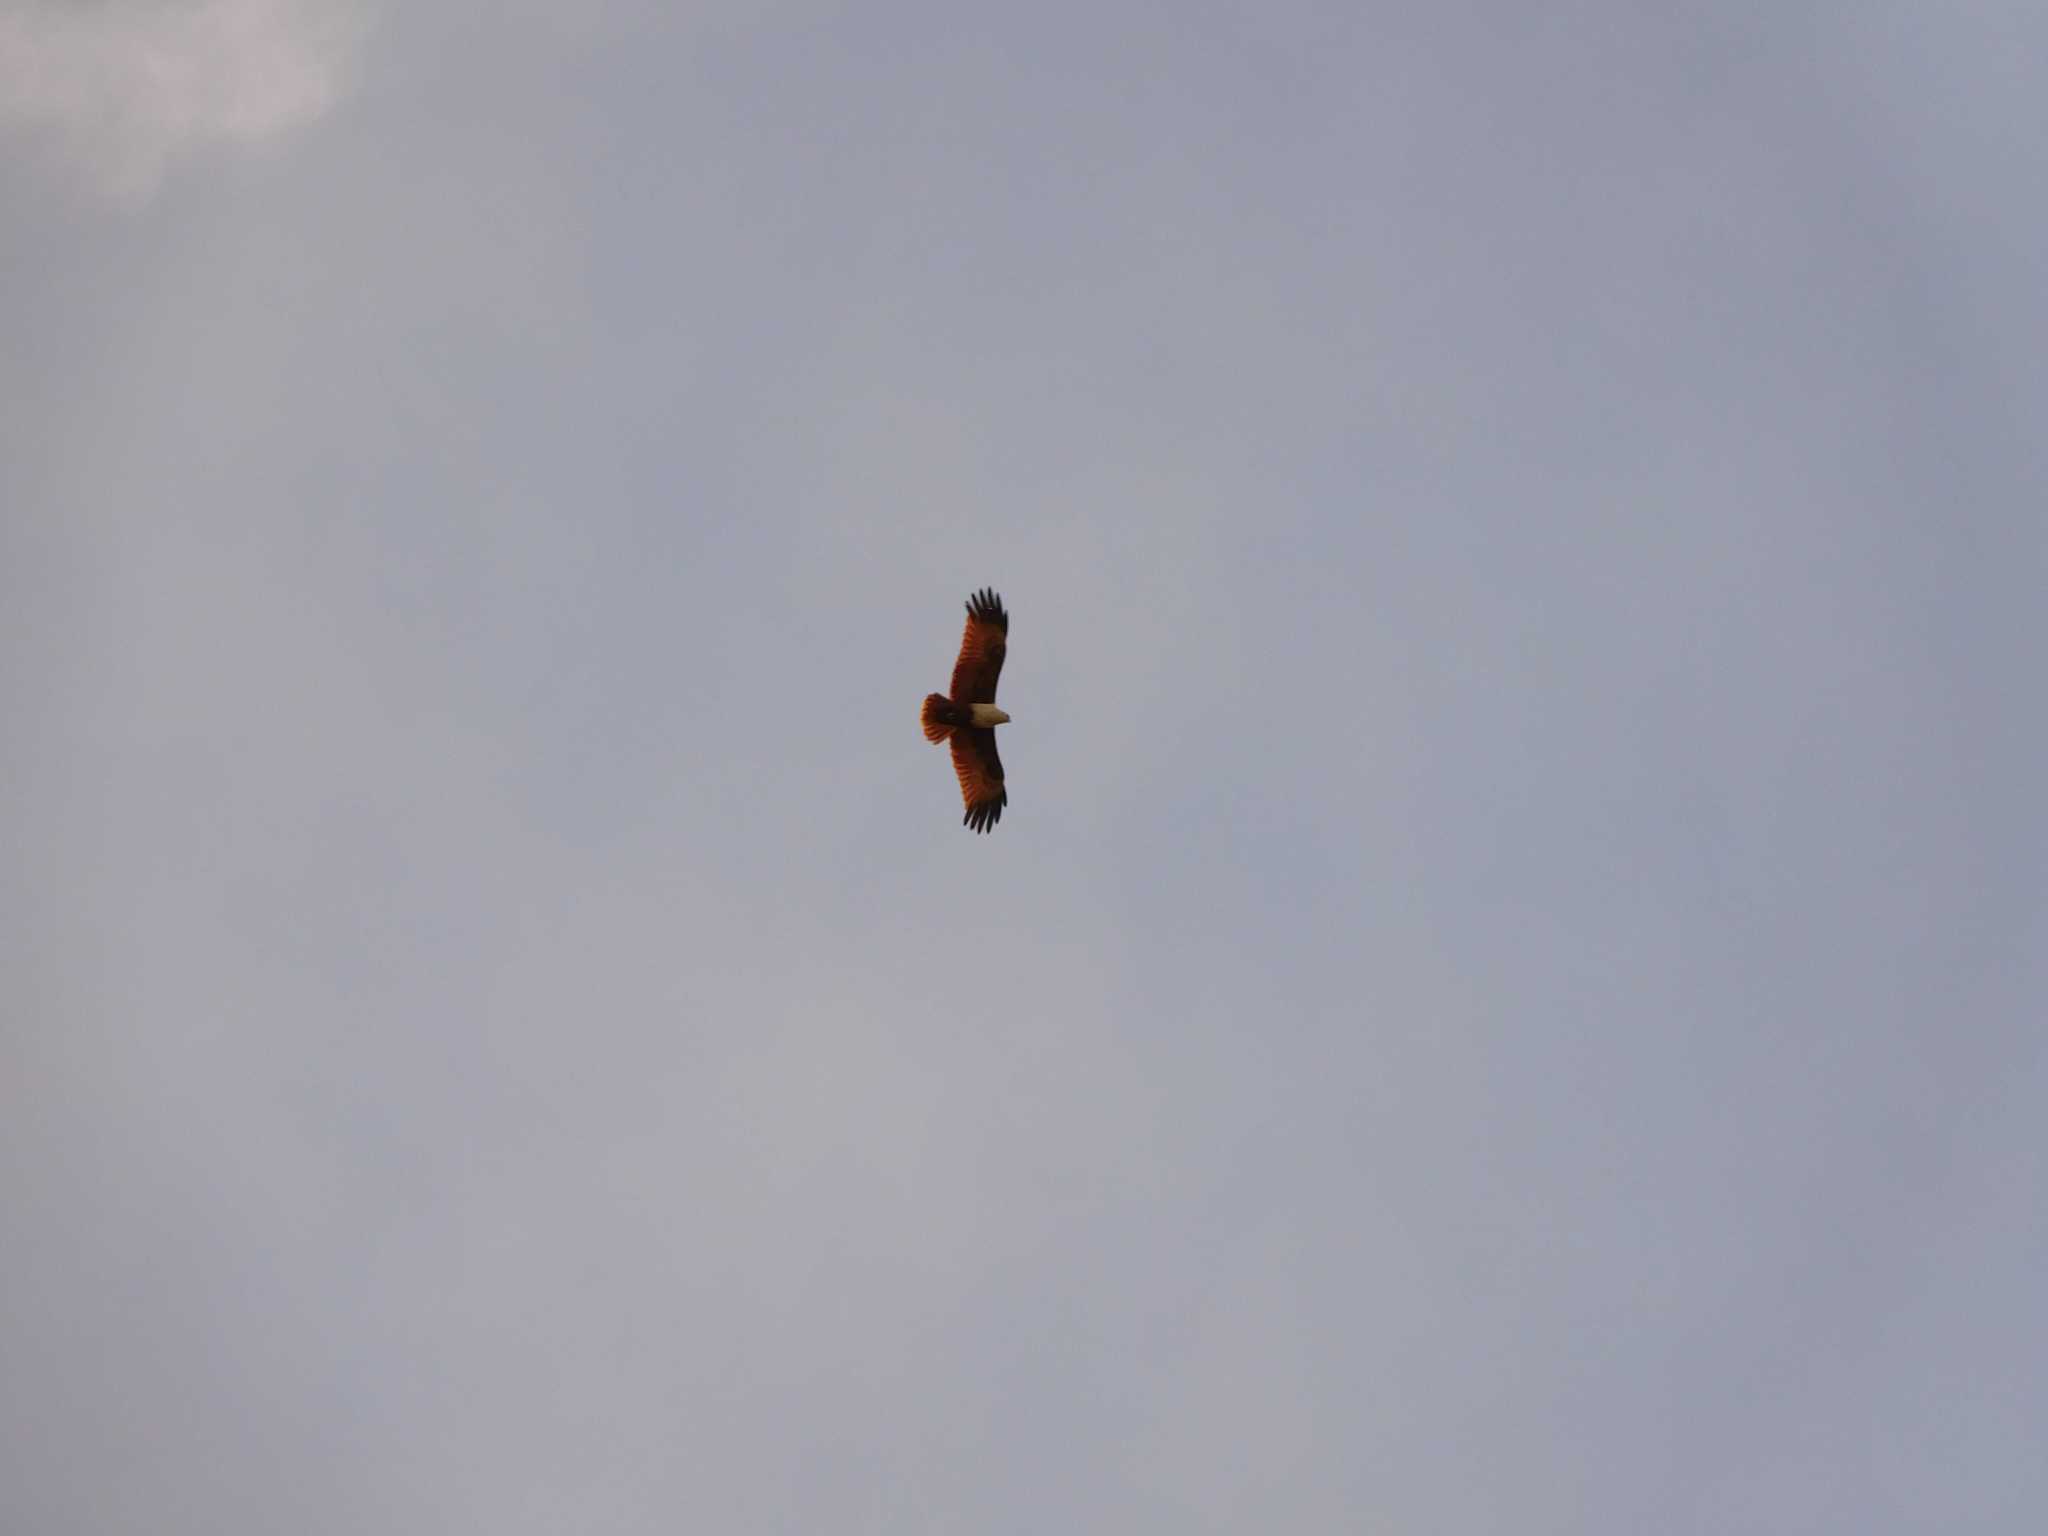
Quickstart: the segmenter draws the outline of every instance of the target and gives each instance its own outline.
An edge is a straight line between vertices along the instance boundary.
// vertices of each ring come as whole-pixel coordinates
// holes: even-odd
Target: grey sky
[[[875,1531],[2036,1532],[2048,1521],[2048,1051],[2048,745],[2039,678],[2048,559],[2048,119],[2039,87],[2048,11],[1996,4],[1144,6],[602,5],[24,4],[0,17],[0,675],[11,726],[0,828],[0,1526],[19,1532]],[[1004,822],[976,839],[914,711],[947,676],[966,592],[991,584],[1012,608]]]

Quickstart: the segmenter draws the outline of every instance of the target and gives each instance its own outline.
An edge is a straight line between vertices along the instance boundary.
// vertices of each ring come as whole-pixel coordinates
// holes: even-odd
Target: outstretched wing
[[[961,648],[952,676],[949,696],[958,703],[993,703],[1006,651],[1008,616],[994,591],[985,589],[974,594],[967,604],[968,616]]]
[[[951,736],[951,754],[966,808],[963,823],[977,832],[987,832],[999,820],[1007,799],[1003,769],[997,750],[994,728],[959,728]]]

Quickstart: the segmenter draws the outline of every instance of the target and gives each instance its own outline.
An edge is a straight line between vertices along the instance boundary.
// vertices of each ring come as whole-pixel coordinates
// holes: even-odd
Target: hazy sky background
[[[2048,741],[2041,677],[2048,582],[2048,10],[2032,3],[1109,5],[12,3],[0,10],[0,840],[0,1527],[25,1533],[2039,1531],[2048,1527]],[[977,839],[915,708],[949,673],[967,592],[991,584],[1012,608],[1006,818]]]

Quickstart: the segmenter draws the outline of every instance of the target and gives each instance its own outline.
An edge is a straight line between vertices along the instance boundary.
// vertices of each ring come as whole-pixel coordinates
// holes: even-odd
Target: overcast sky
[[[2048,736],[2041,678],[2048,583],[2048,9],[1992,3],[1062,5],[12,0],[0,19],[0,1401],[0,1527],[26,1533],[871,1532],[2037,1532],[2048,1527]],[[1010,606],[1006,817],[976,838],[916,706],[947,679],[971,588]]]

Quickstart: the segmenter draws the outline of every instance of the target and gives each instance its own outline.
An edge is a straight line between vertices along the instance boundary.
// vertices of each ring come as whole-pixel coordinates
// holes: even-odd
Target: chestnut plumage
[[[962,823],[978,833],[991,830],[1008,804],[1003,769],[996,745],[994,727],[1009,720],[1008,714],[994,707],[997,685],[1006,653],[1008,616],[998,595],[986,588],[972,595],[966,604],[968,616],[948,695],[929,694],[922,705],[921,724],[926,739],[933,742],[949,741],[965,809]]]

